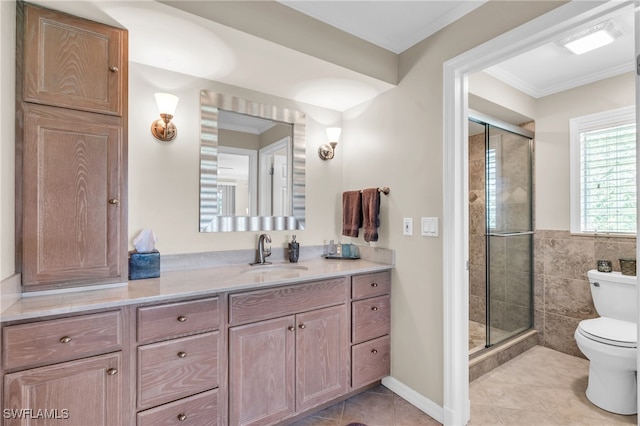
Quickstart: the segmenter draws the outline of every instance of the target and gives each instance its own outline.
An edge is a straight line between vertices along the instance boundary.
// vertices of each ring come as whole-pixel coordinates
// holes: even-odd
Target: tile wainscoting
[[[600,259],[612,260],[614,271],[620,271],[619,258],[636,258],[636,238],[630,237],[585,236],[572,234],[568,231],[546,230],[536,230],[534,241],[534,327],[538,330],[539,344],[571,355],[584,357],[576,345],[573,333],[581,320],[597,316],[592,300],[586,271],[596,268],[596,261]]]

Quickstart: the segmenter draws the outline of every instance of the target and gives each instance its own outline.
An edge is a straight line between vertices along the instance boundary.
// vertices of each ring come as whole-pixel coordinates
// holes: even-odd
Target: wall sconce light
[[[339,140],[341,132],[341,128],[336,127],[326,128],[327,137],[329,142],[328,144],[324,144],[319,148],[318,153],[322,160],[329,160],[334,158],[335,149]]]
[[[174,140],[177,134],[177,128],[171,121],[177,105],[179,98],[174,95],[166,93],[156,93],[155,96],[161,118],[153,122],[151,126],[151,132],[155,138],[161,141],[168,142]]]

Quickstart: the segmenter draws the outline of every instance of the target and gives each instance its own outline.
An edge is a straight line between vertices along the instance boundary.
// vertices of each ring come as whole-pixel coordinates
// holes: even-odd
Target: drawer
[[[219,327],[219,311],[218,298],[212,298],[153,306],[142,307],[138,308],[138,342],[145,342],[216,329]]]
[[[380,379],[390,374],[390,339],[388,335],[380,338],[356,345],[352,346],[352,387],[357,388]]]
[[[347,277],[342,277],[336,279],[326,280],[271,289],[234,294],[230,296],[230,324],[236,324],[250,322],[282,316],[328,306],[344,303],[348,300],[347,288]]]
[[[143,409],[158,405],[217,387],[218,383],[218,346],[219,332],[215,331],[138,347],[138,394],[139,408]]]
[[[384,271],[382,272],[375,273],[353,276],[352,279],[352,295],[353,299],[357,299],[381,295],[384,294],[389,294],[391,289],[391,275],[390,271]]]
[[[138,413],[137,416],[137,426],[158,426],[187,425],[209,425],[214,426],[218,424],[218,389],[209,391]]]
[[[390,333],[390,295],[376,297],[352,302],[352,343],[356,344],[382,336]]]
[[[122,319],[120,311],[107,312],[8,326],[3,329],[3,366],[7,369],[55,363],[122,349]]]

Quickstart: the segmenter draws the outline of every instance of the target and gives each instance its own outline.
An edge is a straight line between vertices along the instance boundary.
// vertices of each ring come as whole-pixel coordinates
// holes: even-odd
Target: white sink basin
[[[304,271],[308,270],[307,266],[295,264],[266,264],[262,265],[253,265],[243,270],[240,274],[255,274],[266,273],[264,274],[286,273]]]

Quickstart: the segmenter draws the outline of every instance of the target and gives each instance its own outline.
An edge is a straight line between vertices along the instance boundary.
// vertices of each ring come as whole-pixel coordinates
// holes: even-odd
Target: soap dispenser
[[[292,236],[292,240],[288,245],[289,257],[289,261],[293,263],[297,263],[298,262],[299,254],[299,244],[296,240],[296,236],[294,235]]]

